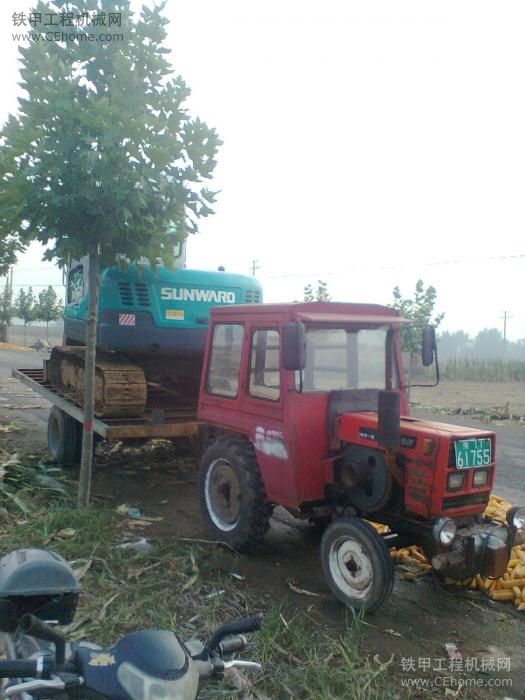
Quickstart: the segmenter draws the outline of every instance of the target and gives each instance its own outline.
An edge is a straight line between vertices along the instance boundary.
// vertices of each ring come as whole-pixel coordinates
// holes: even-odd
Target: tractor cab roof
[[[411,323],[410,320],[402,318],[397,310],[383,305],[333,302],[295,302],[282,304],[259,304],[231,305],[216,307],[211,310],[212,320],[225,322],[230,317],[243,320],[282,322],[297,320],[313,324],[346,325],[350,323],[366,325],[381,325],[407,323]]]

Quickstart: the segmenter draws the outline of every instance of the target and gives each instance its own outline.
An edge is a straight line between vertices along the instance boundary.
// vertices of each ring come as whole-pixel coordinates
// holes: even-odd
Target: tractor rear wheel
[[[222,437],[214,440],[205,451],[201,461],[199,477],[199,488],[202,512],[207,525],[215,538],[238,550],[248,550],[254,548],[262,539],[269,526],[269,517],[271,512],[252,444],[240,438]]]
[[[48,443],[48,448],[53,461],[63,466],[79,465],[80,460],[82,437],[82,431],[80,423],[75,419],[54,405],[50,411],[48,419],[48,429],[47,433]]]
[[[331,523],[324,532],[321,543],[321,556],[323,570],[330,589],[340,601],[357,610],[372,612],[381,606],[391,593],[394,580],[394,568],[385,543],[370,525],[358,518],[341,518]]]

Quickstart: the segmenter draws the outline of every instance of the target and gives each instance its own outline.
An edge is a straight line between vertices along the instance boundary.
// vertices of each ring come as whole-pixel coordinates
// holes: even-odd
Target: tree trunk
[[[46,321],[46,342],[48,345],[48,333],[49,321]]]
[[[96,353],[97,317],[99,294],[99,280],[98,276],[99,260],[98,251],[89,253],[88,316],[86,333],[85,366],[84,417],[78,499],[78,508],[83,509],[88,506],[90,496],[92,472],[94,432],[93,434]]]
[[[7,343],[8,341],[8,334],[7,330],[8,328],[7,324],[1,323],[0,324],[0,342],[4,342]]]
[[[28,323],[24,322],[24,344],[26,347],[27,343],[27,324]]]

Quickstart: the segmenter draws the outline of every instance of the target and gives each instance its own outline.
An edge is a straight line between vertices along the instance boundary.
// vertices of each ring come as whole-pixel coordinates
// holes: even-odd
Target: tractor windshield
[[[357,330],[340,328],[310,328],[306,330],[306,364],[303,374],[303,391],[328,391],[346,389],[374,388],[385,389],[387,327]],[[396,372],[392,372],[395,381]]]

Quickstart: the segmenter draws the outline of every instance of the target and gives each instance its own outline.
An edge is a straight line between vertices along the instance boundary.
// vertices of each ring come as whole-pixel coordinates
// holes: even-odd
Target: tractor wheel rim
[[[241,501],[241,492],[239,482],[232,466],[229,462],[223,459],[216,459],[210,466],[206,475],[204,492],[208,514],[216,527],[223,531],[232,531],[237,525],[240,517]]]
[[[373,584],[373,568],[367,552],[357,540],[342,535],[332,543],[329,553],[329,563],[330,573],[334,582],[341,591],[350,598],[365,599],[369,594]]]

